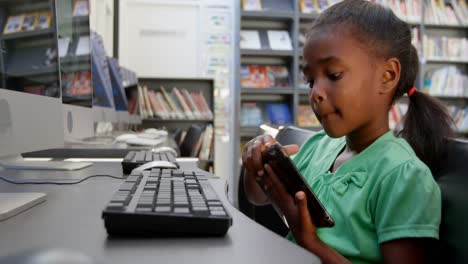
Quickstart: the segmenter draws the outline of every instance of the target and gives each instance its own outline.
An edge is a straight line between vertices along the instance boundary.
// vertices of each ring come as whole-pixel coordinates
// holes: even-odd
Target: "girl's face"
[[[351,33],[339,29],[318,32],[308,39],[304,51],[305,66],[303,72],[310,86],[309,99],[312,108],[327,134],[331,137],[341,137],[360,129],[368,129],[377,124],[383,113],[388,116],[388,106],[384,107],[385,102],[378,92],[379,79],[378,60],[352,37]]]

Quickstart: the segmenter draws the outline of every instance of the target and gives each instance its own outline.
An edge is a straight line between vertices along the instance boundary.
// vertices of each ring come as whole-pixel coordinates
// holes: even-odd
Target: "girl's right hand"
[[[244,184],[247,197],[252,203],[259,205],[269,203],[268,198],[260,187],[259,187],[257,182],[263,182],[262,178],[265,174],[263,160],[262,162],[261,152],[278,141],[269,135],[263,135],[255,138],[248,142],[244,147],[242,159],[245,170],[244,177]],[[288,154],[291,155],[295,154],[299,149],[299,145],[287,145],[283,147]]]

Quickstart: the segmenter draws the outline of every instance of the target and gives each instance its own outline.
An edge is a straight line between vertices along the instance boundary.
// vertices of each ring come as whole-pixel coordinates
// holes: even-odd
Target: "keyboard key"
[[[137,153],[133,151],[129,151],[131,152],[128,152],[126,156],[124,157],[124,161],[131,161],[136,154]]]
[[[176,207],[175,209],[174,207],[174,212],[177,213],[187,213],[191,212],[189,210],[189,208],[184,207],[178,208],[180,207]]]
[[[155,212],[169,212],[171,211],[171,207],[169,206],[158,206],[155,208]]]
[[[210,211],[211,214],[217,216],[224,216],[227,214],[223,211]]]

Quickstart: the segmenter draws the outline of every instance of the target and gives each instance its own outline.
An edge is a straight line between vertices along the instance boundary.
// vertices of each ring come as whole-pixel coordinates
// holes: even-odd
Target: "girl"
[[[261,151],[276,141],[268,136],[257,137],[246,145],[242,157],[246,170],[244,183],[248,199],[258,205],[272,202],[283,212],[290,227],[289,238],[320,257],[324,263],[427,263],[427,246],[438,239],[441,210],[441,200],[440,191],[428,168],[444,153],[444,140],[451,135],[451,120],[440,103],[431,97],[416,90],[413,86],[418,70],[418,55],[411,43],[411,32],[409,26],[394,15],[393,11],[374,3],[362,0],[346,0],[329,8],[316,19],[307,35],[304,57],[306,64],[304,72],[310,84],[309,100],[312,108],[324,129],[305,142],[293,160],[335,222],[335,227],[316,229],[310,217],[303,191],[296,193],[295,197],[290,197],[270,166],[262,163],[260,155]],[[395,136],[389,128],[388,114],[391,105],[406,93],[408,94],[409,106],[402,130]],[[283,146],[290,156],[298,151],[298,146]],[[258,187],[257,180],[261,177],[268,196]]]

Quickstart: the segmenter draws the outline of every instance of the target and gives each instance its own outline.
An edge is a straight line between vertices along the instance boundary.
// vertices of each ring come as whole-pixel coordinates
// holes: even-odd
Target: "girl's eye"
[[[336,72],[338,73],[334,73],[328,74],[328,78],[333,81],[336,81],[340,79],[342,75],[342,72]]]

